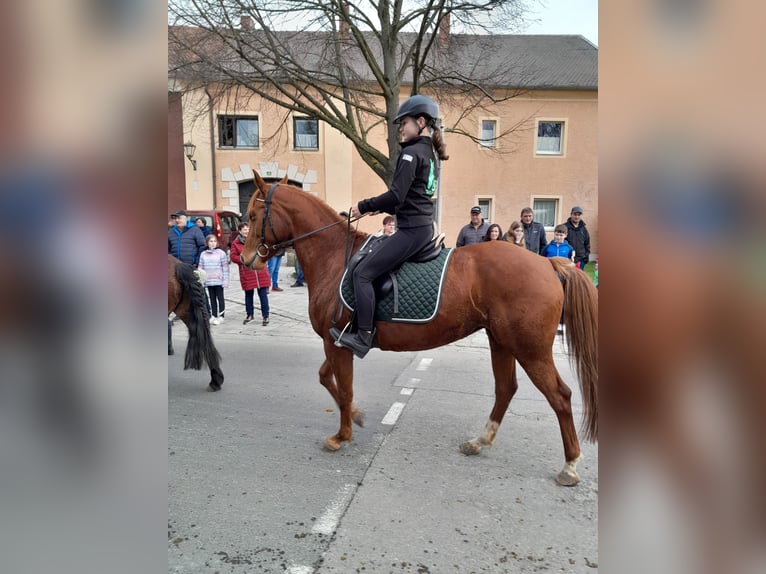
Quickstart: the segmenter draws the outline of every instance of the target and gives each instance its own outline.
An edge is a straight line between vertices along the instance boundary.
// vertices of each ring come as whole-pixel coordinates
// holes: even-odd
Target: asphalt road
[[[365,428],[354,427],[354,440],[335,453],[323,449],[324,438],[338,431],[338,409],[318,380],[317,371],[323,359],[321,342],[311,329],[306,316],[307,289],[286,287],[292,282],[282,270],[284,292],[271,294],[271,325],[264,327],[257,321],[243,327],[242,297],[235,279],[227,293],[227,322],[213,327],[226,378],[222,392],[206,393],[207,373],[181,370],[186,336],[180,323],[173,331],[177,354],[169,358],[168,503],[168,571],[186,573],[346,573],[597,572],[598,481],[597,446],[582,443],[584,458],[577,467],[583,482],[572,488],[560,487],[554,480],[564,462],[559,429],[553,411],[518,366],[520,386],[492,448],[472,458],[458,452],[459,443],[480,433],[493,403],[493,385],[486,337],[482,332],[440,349],[414,353],[393,353],[376,350],[355,363],[355,401],[367,414]],[[563,349],[557,341],[554,351],[561,374],[574,391],[573,406],[578,425],[581,413],[579,392]]]

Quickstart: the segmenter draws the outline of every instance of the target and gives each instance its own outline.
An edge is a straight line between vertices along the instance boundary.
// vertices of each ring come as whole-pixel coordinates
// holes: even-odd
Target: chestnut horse
[[[377,322],[377,343],[381,350],[418,351],[446,345],[484,328],[488,334],[495,385],[495,403],[481,435],[460,445],[464,454],[478,454],[484,446],[491,446],[517,387],[515,364],[517,359],[538,389],[542,392],[557,415],[563,442],[566,465],[556,478],[560,484],[573,485],[580,481],[576,468],[581,453],[571,409],[571,391],[555,369],[552,348],[563,305],[567,336],[580,381],[584,407],[584,432],[587,439],[597,440],[597,291],[587,275],[563,258],[547,259],[501,240],[457,249],[449,262],[438,315],[427,324]],[[352,230],[348,239],[346,220],[320,199],[282,181],[269,186],[256,172],[254,179],[256,188],[246,211],[252,226],[241,257],[251,268],[260,269],[277,249],[293,242],[309,288],[309,314],[313,329],[323,339],[326,358],[319,371],[320,382],[330,393],[340,409],[340,430],[326,440],[326,447],[333,451],[352,438],[352,421],[362,426],[363,413],[353,405],[353,352],[335,344],[329,332],[335,315],[339,283],[344,267],[347,238],[357,251],[368,235]],[[338,324],[341,328],[351,317],[345,309]]]
[[[183,369],[201,369],[204,362],[210,367],[211,377],[207,391],[219,391],[225,378],[220,368],[221,357],[213,343],[205,300],[204,288],[199,282],[191,266],[168,254],[168,314],[174,312],[187,326],[189,334]],[[168,321],[168,355],[173,354],[171,335],[171,322]]]

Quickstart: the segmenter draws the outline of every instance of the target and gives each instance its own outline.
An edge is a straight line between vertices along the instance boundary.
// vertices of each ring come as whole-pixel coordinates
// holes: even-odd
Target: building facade
[[[460,228],[468,222],[470,207],[480,205],[487,220],[507,230],[525,206],[532,207],[552,240],[552,227],[567,220],[572,206],[581,205],[592,240],[592,259],[598,252],[597,48],[580,36],[505,36],[502,45],[536,63],[537,79],[487,111],[466,114],[458,98],[439,103],[450,160],[443,162],[437,201],[441,231],[445,232],[447,245],[453,246]],[[183,140],[195,144],[194,165],[183,157],[183,145],[177,150],[184,162],[183,184],[170,180],[179,173],[169,171],[169,189],[185,188],[185,205],[172,205],[169,194],[169,208],[247,210],[254,170],[267,180],[288,177],[290,182],[321,198],[341,212],[362,199],[385,192],[385,184],[360,157],[349,140],[339,132],[317,120],[292,113],[240,88],[236,91],[182,90],[180,119],[176,106],[169,113],[169,133],[183,132]],[[381,228],[382,215],[361,220],[358,227],[371,233]],[[382,127],[371,136],[379,149],[386,150],[386,131]],[[449,129],[458,123],[470,138]],[[572,50],[578,51],[574,60],[566,61]],[[405,84],[400,102],[410,94]],[[509,86],[497,86],[498,92],[508,91]],[[174,82],[168,91],[181,90]]]

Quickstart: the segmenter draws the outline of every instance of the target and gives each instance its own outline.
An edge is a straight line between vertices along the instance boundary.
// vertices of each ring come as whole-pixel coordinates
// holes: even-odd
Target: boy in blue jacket
[[[564,224],[559,224],[554,229],[554,238],[545,248],[542,254],[546,257],[562,257],[574,260],[574,248],[566,241],[567,231],[567,226]]]
[[[567,232],[567,228],[566,224],[559,224],[554,229],[554,238],[544,249],[542,254],[546,257],[562,257],[567,258],[573,261],[575,254],[573,247],[566,241]],[[563,335],[563,309],[557,330],[557,334]]]

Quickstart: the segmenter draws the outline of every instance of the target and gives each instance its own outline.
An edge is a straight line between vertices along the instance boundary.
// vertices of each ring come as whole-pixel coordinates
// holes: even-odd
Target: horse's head
[[[285,201],[279,202],[280,196],[284,199],[284,189],[288,187],[286,174],[283,179],[275,183],[266,183],[258,173],[254,172],[255,190],[250,200],[244,219],[249,222],[250,230],[241,255],[243,263],[251,269],[262,269],[267,259],[274,255],[281,249],[280,244],[292,239],[293,234],[289,220],[285,216]]]

